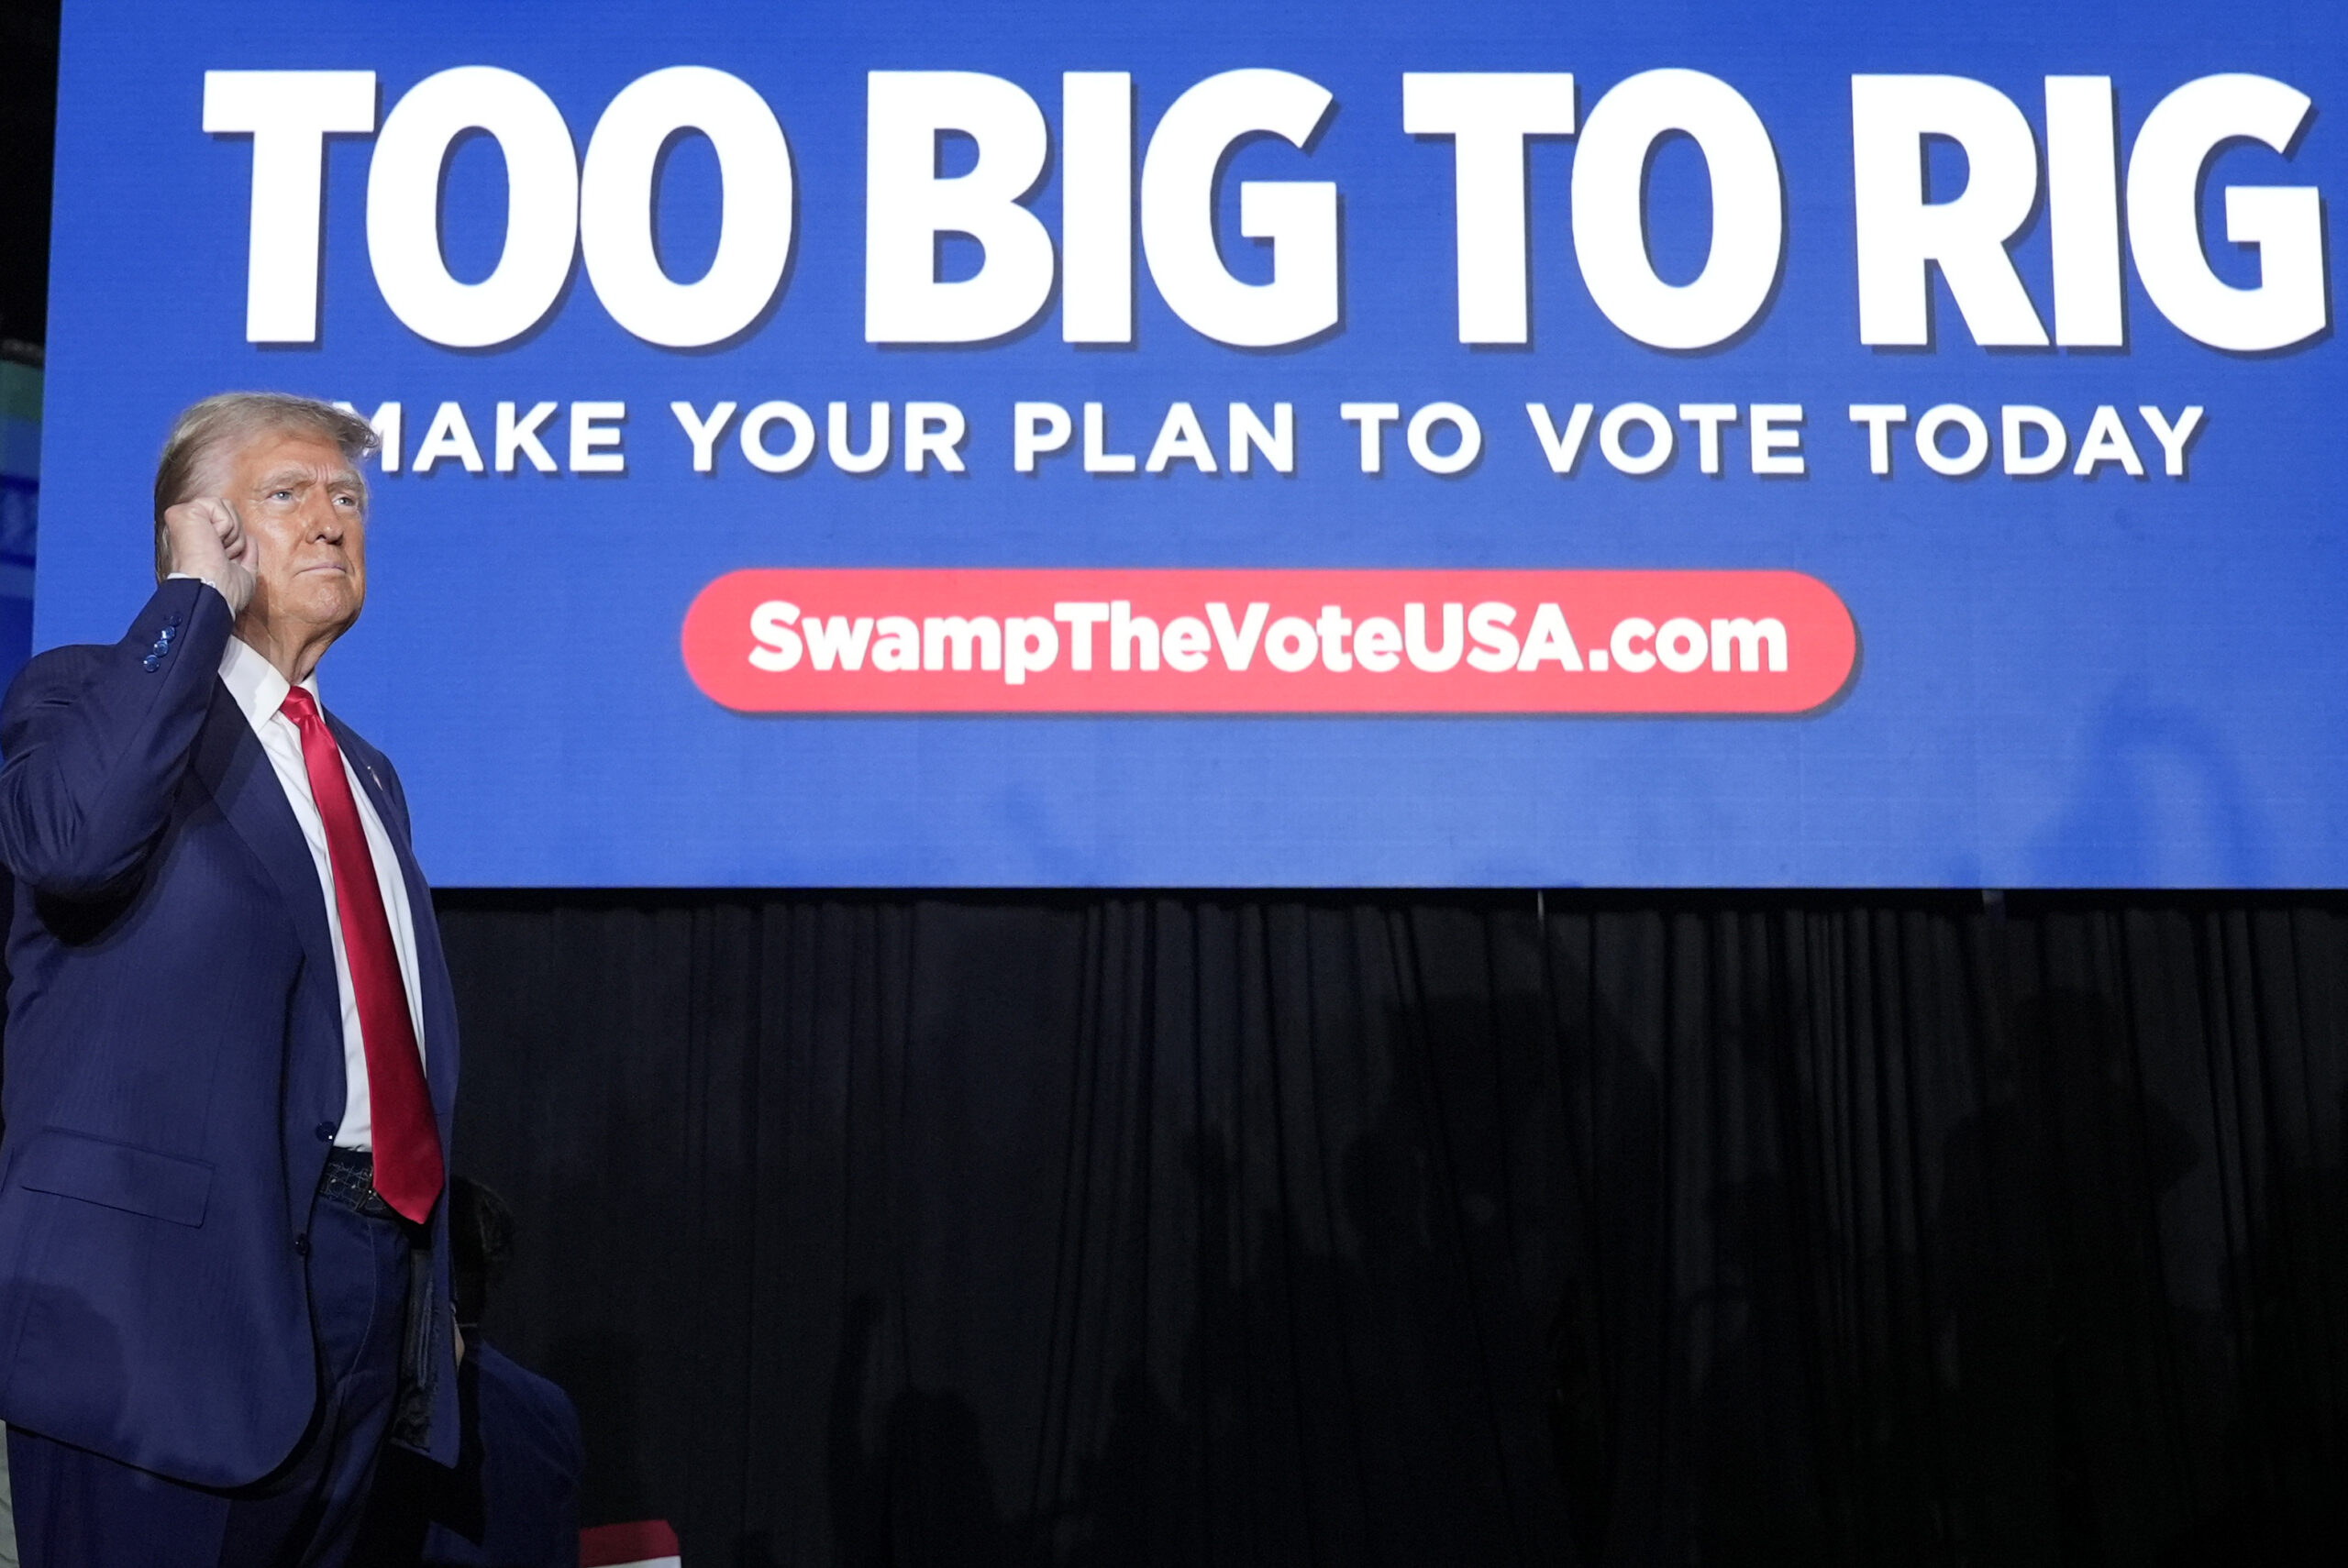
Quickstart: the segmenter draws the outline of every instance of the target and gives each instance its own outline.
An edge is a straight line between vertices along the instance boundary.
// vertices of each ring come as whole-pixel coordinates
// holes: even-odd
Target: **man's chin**
[[[264,604],[258,596],[242,618],[285,629],[295,640],[306,640],[322,633],[329,637],[341,635],[360,616],[364,596],[350,591],[344,580],[334,580],[335,592],[299,591]]]

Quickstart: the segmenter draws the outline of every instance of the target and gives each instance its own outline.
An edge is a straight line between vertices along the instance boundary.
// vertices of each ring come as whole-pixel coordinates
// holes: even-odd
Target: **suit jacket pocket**
[[[19,1157],[16,1179],[22,1188],[73,1198],[191,1227],[203,1225],[214,1171],[211,1165],[50,1126],[38,1132]]]

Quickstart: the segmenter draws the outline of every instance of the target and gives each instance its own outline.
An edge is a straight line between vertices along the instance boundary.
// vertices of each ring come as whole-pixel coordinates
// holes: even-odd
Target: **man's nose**
[[[330,543],[339,543],[346,529],[346,520],[331,497],[313,499],[309,507],[308,530],[311,536]]]

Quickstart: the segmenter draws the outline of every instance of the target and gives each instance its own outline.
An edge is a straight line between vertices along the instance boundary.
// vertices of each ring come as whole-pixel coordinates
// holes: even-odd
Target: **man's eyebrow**
[[[258,488],[264,491],[299,482],[318,483],[332,488],[364,490],[363,481],[356,472],[346,469],[325,473],[305,465],[290,465],[269,473],[258,481]]]

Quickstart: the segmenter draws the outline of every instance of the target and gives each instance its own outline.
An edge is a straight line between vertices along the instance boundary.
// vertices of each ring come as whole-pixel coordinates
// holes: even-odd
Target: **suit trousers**
[[[6,1433],[24,1568],[338,1568],[347,1558],[401,1399],[403,1363],[417,1292],[419,1232],[376,1201],[369,1213],[323,1193],[315,1206],[307,1264],[322,1390],[321,1404],[301,1445],[280,1472],[249,1487],[223,1491],[191,1485],[16,1428]]]

